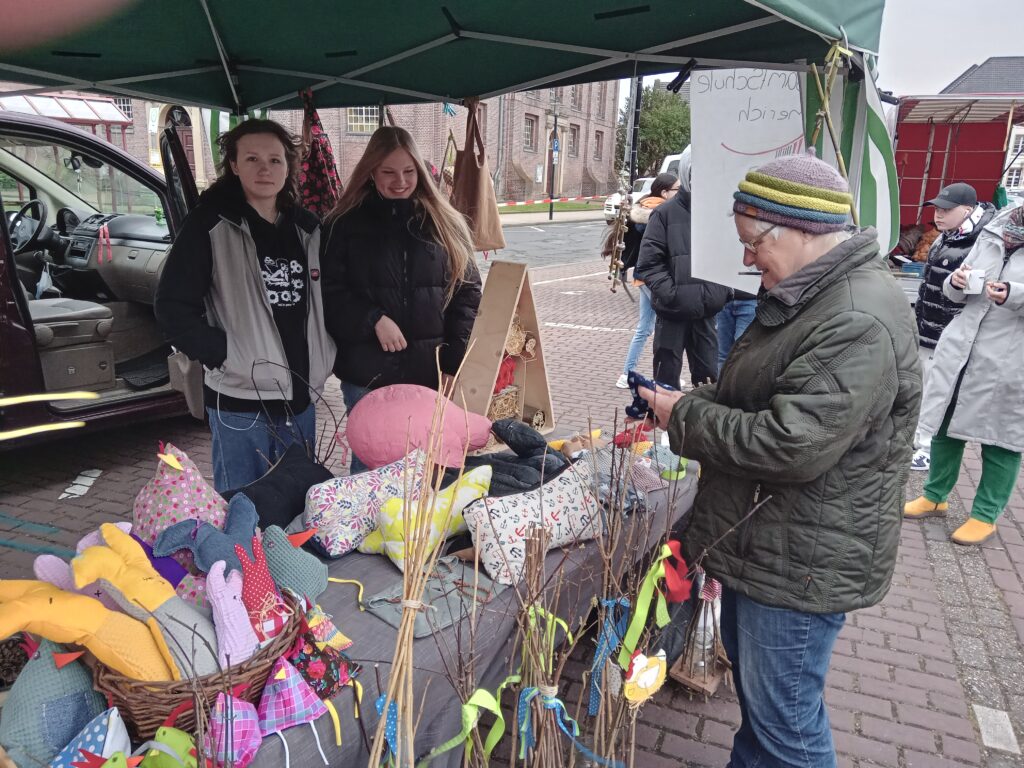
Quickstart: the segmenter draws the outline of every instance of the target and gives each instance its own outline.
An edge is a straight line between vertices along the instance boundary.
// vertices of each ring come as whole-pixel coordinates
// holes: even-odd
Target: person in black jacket
[[[414,384],[439,388],[435,350],[440,349],[440,366],[443,377],[455,375],[466,352],[481,297],[481,279],[473,257],[471,236],[465,219],[439,193],[410,134],[400,127],[382,127],[373,134],[326,226],[328,231],[323,257],[327,328],[339,349],[334,371],[341,381],[346,408],[351,409],[368,390],[394,384]],[[353,471],[363,468],[354,457]]]
[[[995,206],[986,202],[979,203],[975,189],[969,184],[958,182],[944,187],[937,196],[924,205],[934,206],[934,223],[940,233],[929,250],[915,308],[920,344],[920,356],[924,380],[926,387],[936,345],[943,330],[964,306],[944,296],[942,287],[947,277],[959,268],[973,247],[980,233],[996,214]],[[915,452],[910,469],[927,472],[930,467],[930,449],[932,434],[919,428],[915,434]]]
[[[691,277],[690,147],[681,154],[679,165],[679,190],[674,198],[654,210],[645,230],[634,275],[650,289],[654,309],[657,315],[654,346],[654,380],[674,388],[680,386],[683,352],[687,355],[693,386],[717,380],[718,345],[714,318],[733,294],[730,288]]]
[[[155,315],[169,344],[204,366],[204,398],[211,429],[215,489],[219,492],[240,488],[261,477],[292,443],[302,443],[310,453],[315,449],[316,417],[312,396],[321,392],[335,358],[335,345],[325,331],[319,276],[320,226],[316,216],[298,206],[295,180],[299,143],[280,125],[270,120],[247,120],[218,139],[222,150],[221,176],[200,198],[178,232],[161,274],[154,303]]]

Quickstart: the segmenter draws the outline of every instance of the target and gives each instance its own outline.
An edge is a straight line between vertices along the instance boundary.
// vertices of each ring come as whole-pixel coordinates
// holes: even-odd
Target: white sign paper
[[[692,275],[697,277],[755,294],[760,285],[760,277],[740,274],[751,270],[743,266],[743,252],[730,214],[737,185],[748,171],[778,157],[802,151],[804,146],[801,76],[798,72],[762,69],[699,70],[690,77],[692,144]]]

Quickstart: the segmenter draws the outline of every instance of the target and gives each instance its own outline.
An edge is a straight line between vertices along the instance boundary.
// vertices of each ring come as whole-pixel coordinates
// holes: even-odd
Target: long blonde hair
[[[372,181],[372,172],[396,149],[404,149],[412,159],[417,171],[417,184],[410,198],[424,211],[432,226],[434,236],[449,258],[450,277],[445,296],[445,306],[449,303],[459,284],[464,281],[467,270],[473,262],[473,248],[472,239],[466,220],[440,193],[432,178],[410,133],[401,127],[385,126],[379,128],[373,133],[361,158],[354,168],[342,194],[327,220],[329,226],[339,217],[360,206],[369,194],[376,194]]]

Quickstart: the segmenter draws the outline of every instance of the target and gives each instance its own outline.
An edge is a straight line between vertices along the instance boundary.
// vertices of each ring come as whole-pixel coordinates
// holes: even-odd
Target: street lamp
[[[549,221],[553,219],[553,212],[555,192],[555,170],[558,163],[559,148],[558,129],[558,123],[560,100],[559,89],[551,89],[551,110],[553,117],[553,124],[552,137],[550,142],[551,158],[549,169]]]

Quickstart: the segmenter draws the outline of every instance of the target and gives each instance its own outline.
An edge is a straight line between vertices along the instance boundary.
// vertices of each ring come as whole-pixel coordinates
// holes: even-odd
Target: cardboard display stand
[[[516,315],[524,331],[536,340],[535,357],[530,360],[520,360],[516,368],[514,382],[519,391],[518,417],[531,424],[538,412],[543,414],[543,422],[538,431],[550,433],[555,424],[539,324],[526,265],[494,260],[488,274],[461,377],[461,387],[468,410],[486,416],[492,399],[508,336]]]

